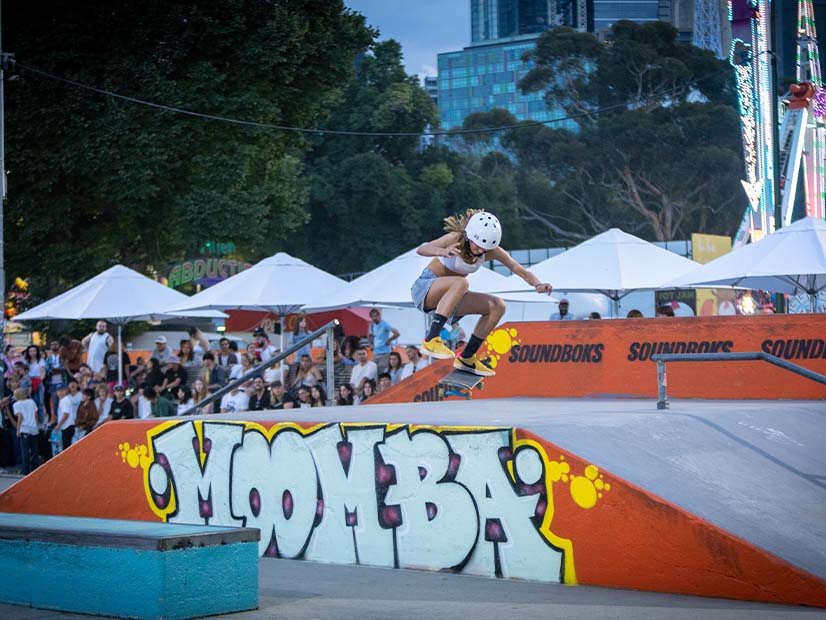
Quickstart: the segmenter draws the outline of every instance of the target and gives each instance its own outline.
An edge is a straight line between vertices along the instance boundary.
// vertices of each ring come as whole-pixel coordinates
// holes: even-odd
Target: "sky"
[[[439,52],[456,51],[470,44],[470,0],[345,0],[345,6],[364,15],[368,24],[380,31],[380,40],[392,38],[401,43],[406,70],[410,74],[436,76],[437,56]]]

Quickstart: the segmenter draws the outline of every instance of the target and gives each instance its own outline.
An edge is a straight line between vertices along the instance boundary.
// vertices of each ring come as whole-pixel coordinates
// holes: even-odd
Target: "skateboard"
[[[481,376],[461,370],[453,370],[439,381],[438,386],[438,392],[440,400],[447,396],[461,396],[468,400],[472,398],[474,388],[480,390],[484,389],[483,381],[488,377]]]

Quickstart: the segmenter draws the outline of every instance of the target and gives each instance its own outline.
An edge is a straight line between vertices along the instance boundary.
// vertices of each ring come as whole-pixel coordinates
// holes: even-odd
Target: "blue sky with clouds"
[[[380,40],[391,38],[401,42],[407,73],[436,76],[436,55],[441,52],[459,50],[470,43],[470,0],[345,0],[345,6],[364,15],[370,25],[380,30]]]

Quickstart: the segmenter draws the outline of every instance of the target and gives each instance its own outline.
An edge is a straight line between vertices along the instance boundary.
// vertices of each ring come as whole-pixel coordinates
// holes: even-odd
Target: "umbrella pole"
[[[284,351],[285,341],[285,336],[284,332],[285,328],[285,322],[284,313],[280,311],[279,315],[280,329],[280,345],[281,351]],[[280,372],[282,385],[285,385],[284,366],[285,359],[280,362]]]
[[[123,377],[122,354],[122,324],[118,322],[118,349],[117,353],[118,357],[118,385],[123,385]]]

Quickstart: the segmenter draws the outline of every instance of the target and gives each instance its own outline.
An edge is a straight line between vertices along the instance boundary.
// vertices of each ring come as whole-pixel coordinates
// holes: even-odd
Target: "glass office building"
[[[532,34],[538,34],[552,26],[552,7],[556,4],[555,0],[471,0],[471,41],[475,43]]]
[[[629,20],[637,22],[644,22],[657,21],[660,16],[661,5],[665,3],[661,0],[593,0],[593,28],[596,33],[610,29],[611,25],[620,20]]]
[[[543,92],[522,95],[517,84],[532,66],[522,60],[522,55],[535,46],[536,36],[523,37],[487,44],[470,46],[458,51],[438,54],[438,104],[442,128],[448,129],[461,126],[465,117],[471,113],[488,111],[494,108],[508,109],[518,120],[547,121],[564,116],[563,111],[547,109]],[[576,129],[574,121],[564,121],[551,125],[556,128]]]

